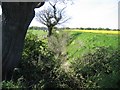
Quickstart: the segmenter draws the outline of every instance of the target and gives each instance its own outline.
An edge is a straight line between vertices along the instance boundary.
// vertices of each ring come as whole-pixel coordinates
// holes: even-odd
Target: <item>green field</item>
[[[68,34],[70,39],[70,43],[69,46],[67,46],[68,57],[71,58],[71,59],[80,57],[84,55],[85,53],[92,52],[98,47],[105,47],[110,49],[111,51],[117,49],[118,47],[118,35],[106,34],[96,33],[88,32],[70,31],[68,32],[67,30],[67,34]],[[47,34],[48,33],[41,30],[30,30],[27,32],[31,32],[34,33],[34,34],[39,36],[41,39],[42,40]]]
[[[78,30],[76,31],[58,31],[56,32],[54,31],[53,35],[48,38],[47,36],[47,32],[45,32],[41,30],[28,30],[28,32],[25,39],[24,49],[22,54],[22,58],[17,70],[13,71],[13,76],[11,80],[7,82],[8,81],[3,81],[3,87],[26,88],[31,87],[31,89],[37,88],[36,87],[41,89],[54,88],[65,88],[69,90],[76,90],[79,88],[83,90],[88,88],[120,88],[120,53],[118,50],[118,34],[106,33],[82,32]],[[105,31],[108,32],[110,31]]]
[[[74,57],[78,57],[82,55],[87,52],[92,52],[95,48],[104,46],[105,47],[112,49],[110,50],[117,49],[118,47],[118,36],[116,35],[102,34],[88,33],[73,32],[72,31],[71,36],[74,37],[72,42],[68,48],[69,55],[74,55]]]

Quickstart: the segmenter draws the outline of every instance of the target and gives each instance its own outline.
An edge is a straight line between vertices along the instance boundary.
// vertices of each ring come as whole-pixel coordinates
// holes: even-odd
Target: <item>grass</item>
[[[102,46],[110,48],[112,50],[117,49],[118,47],[118,35],[104,34],[93,33],[87,32],[88,33],[82,32],[70,32],[71,36],[70,34],[71,37],[75,37],[72,41],[70,45],[68,47],[68,53],[70,54],[68,54],[70,58],[76,58],[81,56],[88,52],[90,52],[94,51],[94,49],[98,47],[102,47]]]
[[[38,35],[36,36],[40,36],[38,37],[42,39],[47,36],[47,32],[46,32],[42,30],[34,30],[30,29],[32,30],[28,30],[28,32],[33,32],[31,33]]]
[[[68,47],[67,45],[68,57],[71,59],[77,58],[82,56],[86,53],[88,52],[92,52],[98,47],[103,47],[101,46],[107,47],[111,50],[117,49],[118,47],[118,31],[107,31],[103,30],[105,31],[101,30],[100,31],[96,30],[71,30],[73,31],[65,30],[69,32],[67,33],[70,34],[70,43]],[[38,35],[42,40],[47,34],[48,33],[41,30],[37,31],[39,30],[30,30],[27,32],[31,32],[37,35]]]

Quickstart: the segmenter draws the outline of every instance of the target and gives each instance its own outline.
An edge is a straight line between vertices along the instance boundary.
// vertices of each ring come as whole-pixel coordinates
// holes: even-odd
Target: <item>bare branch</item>
[[[50,7],[47,8],[47,10],[43,10],[37,13],[36,16],[37,21],[41,22],[43,24],[48,27],[48,30],[51,31],[53,31],[51,29],[55,26],[59,24],[60,24],[64,23],[70,19],[71,18],[66,18],[64,14],[65,12],[64,11],[66,7],[64,7],[61,9],[60,9],[57,7],[58,3],[57,5],[58,1],[56,0],[56,2],[51,2],[53,3],[49,2]]]

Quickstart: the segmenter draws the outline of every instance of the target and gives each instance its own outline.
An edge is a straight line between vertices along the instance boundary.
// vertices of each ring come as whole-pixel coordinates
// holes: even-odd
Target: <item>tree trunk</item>
[[[2,68],[3,80],[6,79],[7,79],[7,80],[11,78],[11,75],[10,75],[13,71],[14,67],[15,68],[19,61],[21,57],[24,43],[24,39],[29,25],[33,18],[35,13],[34,10],[34,9],[36,5],[36,3],[29,3],[23,2],[25,3],[21,2],[22,3],[18,2],[6,2],[2,3],[3,20],[2,27]]]
[[[52,27],[48,27],[48,36],[49,38],[52,34]]]

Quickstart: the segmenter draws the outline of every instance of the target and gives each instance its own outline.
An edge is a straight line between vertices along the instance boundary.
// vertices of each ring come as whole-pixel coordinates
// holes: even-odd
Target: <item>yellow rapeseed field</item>
[[[71,31],[84,32],[89,32],[96,33],[109,34],[119,34],[120,36],[120,31],[113,31],[101,30],[64,30],[67,31]]]

